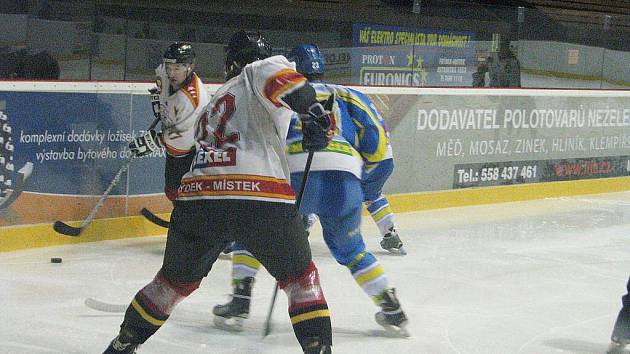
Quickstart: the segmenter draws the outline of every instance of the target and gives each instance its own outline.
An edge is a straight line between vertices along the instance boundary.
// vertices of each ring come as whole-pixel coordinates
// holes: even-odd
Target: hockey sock
[[[320,283],[318,272],[315,265],[312,261],[306,270],[300,275],[278,283],[279,287],[285,291],[288,297],[289,303],[289,314],[295,335],[303,349],[316,338],[321,344],[328,345],[332,345],[332,334],[329,310]]]
[[[143,343],[159,329],[163,325],[170,315],[174,307],[197,288],[201,281],[190,283],[177,283],[166,278],[160,270],[152,281],[137,293],[126,311],[124,320],[121,326],[121,331],[126,330],[134,334],[133,343]]]
[[[379,301],[378,297],[388,286],[388,281],[383,268],[377,260],[371,253],[363,251],[358,254],[351,263],[346,266],[350,271],[356,282],[371,299],[378,305]]]
[[[235,244],[235,249],[232,256],[232,270],[233,286],[235,281],[243,279],[249,277],[255,278],[261,264],[252,254],[244,250],[242,250],[238,244]]]
[[[390,232],[390,228],[394,226],[394,214],[391,208],[387,199],[381,194],[379,198],[374,201],[368,203],[367,208],[373,219],[377,225],[382,236]]]

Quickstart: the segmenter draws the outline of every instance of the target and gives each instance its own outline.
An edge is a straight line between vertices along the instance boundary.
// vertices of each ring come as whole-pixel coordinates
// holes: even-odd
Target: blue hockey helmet
[[[296,62],[296,70],[304,75],[324,74],[325,70],[325,60],[319,48],[313,44],[303,44],[295,47],[291,50],[288,56],[288,60]]]

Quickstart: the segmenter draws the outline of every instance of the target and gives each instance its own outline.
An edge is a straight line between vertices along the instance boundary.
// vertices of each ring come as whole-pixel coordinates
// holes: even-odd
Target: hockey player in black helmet
[[[303,126],[303,148],[308,151],[320,151],[329,145],[334,119],[329,102],[323,104],[317,101],[315,90],[284,56],[270,56],[271,48],[260,34],[241,31],[233,36],[228,46],[226,64],[226,76],[230,79],[216,91],[196,125],[196,148],[190,169],[182,178],[172,214],[162,266],[153,280],[138,292],[127,309],[119,334],[107,348],[106,353],[132,353],[164,324],[176,305],[197,289],[227,244],[236,241],[252,252],[275,279],[288,296],[288,312],[295,335],[304,353],[313,354],[331,354],[332,338],[330,315],[300,216],[295,208],[295,193],[290,185],[285,150],[286,138],[291,117],[297,112]]]
[[[190,43],[186,42],[175,42],[169,46],[165,52],[163,58],[164,67],[170,84],[171,84],[171,90],[175,90],[179,88],[187,81],[189,81],[193,73],[195,64],[195,53]]]
[[[375,314],[375,321],[385,328],[388,333],[395,336],[408,336],[408,319],[389,280],[384,268],[373,253],[367,250],[360,231],[362,207],[364,201],[383,235],[381,246],[390,252],[404,254],[402,243],[395,230],[392,211],[387,200],[382,194],[383,186],[393,171],[393,154],[389,141],[389,134],[382,118],[369,98],[359,91],[342,86],[322,82],[325,66],[324,58],[319,48],[312,44],[302,44],[293,48],[287,57],[289,61],[294,61],[298,72],[304,75],[315,89],[319,97],[336,96],[336,117],[341,127],[334,132],[333,143],[345,148],[336,148],[332,145],[318,155],[311,166],[308,181],[299,210],[306,215],[319,216],[325,242],[338,263],[346,267],[354,277],[356,282],[381,310]],[[216,327],[230,331],[243,331],[243,322],[249,315],[253,287],[260,265],[252,253],[239,244],[233,246],[232,267],[232,277],[233,293],[230,302],[213,307],[214,321]],[[294,118],[290,125],[287,140],[288,162],[293,190],[300,190],[307,155],[300,147],[302,136],[299,121]]]
[[[225,71],[226,81],[238,75],[244,66],[255,61],[267,58],[272,55],[272,48],[266,41],[260,32],[253,32],[239,31],[233,35],[228,44],[226,51]]]
[[[134,139],[129,146],[132,153],[137,157],[143,156],[163,147],[166,151],[165,174],[165,193],[168,199],[174,202],[181,178],[188,170],[192,161],[195,143],[194,134],[195,123],[204,110],[209,100],[209,96],[201,80],[194,71],[195,61],[195,53],[191,44],[187,42],[173,42],[165,51],[163,55],[163,63],[156,68],[156,89],[160,96],[159,109],[162,131],[158,133],[154,130],[150,130],[143,135]]]

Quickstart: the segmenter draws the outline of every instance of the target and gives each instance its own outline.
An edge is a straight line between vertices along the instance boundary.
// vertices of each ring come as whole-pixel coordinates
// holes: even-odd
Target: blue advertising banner
[[[0,226],[51,222],[55,220],[82,220],[94,206],[130,155],[128,145],[133,137],[143,134],[154,118],[148,94],[136,94],[122,90],[118,93],[94,91],[95,84],[82,84],[87,87],[87,92],[0,91]],[[112,190],[98,217],[116,217],[137,214],[142,207],[150,207],[157,212],[169,211],[170,203],[162,194],[164,182],[164,151],[157,151],[151,155],[135,159]]]
[[[413,87],[426,86],[472,86],[472,74],[476,68],[474,33],[420,28],[411,28],[370,24],[353,24],[352,76],[359,85],[372,86],[409,86]]]
[[[2,110],[8,118],[12,133],[14,165],[18,168],[30,161],[33,165],[33,171],[28,184],[28,191],[42,193],[76,195],[100,195],[129,154],[128,144],[132,137],[142,133],[154,119],[148,95],[79,93],[23,92],[1,92],[0,99],[6,107]],[[163,151],[134,162],[130,169],[131,176],[142,171],[143,177],[141,183],[131,183],[128,191],[126,183],[121,183],[112,191],[112,195],[157,193],[161,191],[163,183],[163,163],[154,160],[164,157]]]

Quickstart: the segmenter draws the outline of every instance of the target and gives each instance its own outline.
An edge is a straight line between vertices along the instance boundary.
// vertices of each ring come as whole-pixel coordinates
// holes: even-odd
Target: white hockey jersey
[[[168,85],[168,79],[162,78],[162,82],[166,87],[161,89],[161,93],[162,137],[162,142],[168,154],[175,157],[186,155],[195,149],[195,124],[198,118],[204,111],[209,101],[209,96],[207,91],[202,82],[197,75],[193,73],[190,80],[185,85],[175,92],[170,91]],[[162,77],[162,71],[160,67],[155,72]],[[164,71],[163,75],[167,75]]]
[[[285,152],[285,146],[289,123],[293,113],[281,98],[306,84],[306,80],[284,56],[274,56],[246,65],[240,75],[231,79],[218,89],[204,113],[199,120],[196,131],[198,145],[191,169],[183,178],[178,193],[178,200],[211,199],[239,199],[291,203],[295,203],[295,195],[289,183],[289,174]]]

